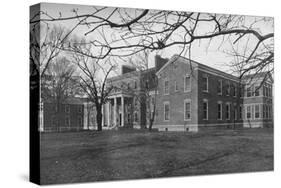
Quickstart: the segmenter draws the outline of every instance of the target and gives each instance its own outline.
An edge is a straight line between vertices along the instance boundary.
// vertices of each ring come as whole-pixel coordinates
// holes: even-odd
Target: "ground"
[[[240,130],[216,130],[202,131],[198,133],[174,132],[125,131],[82,132],[60,133],[43,133],[41,136],[41,174],[42,184],[65,183],[130,179],[179,176],[226,173],[273,170],[273,133],[272,129],[242,129]]]

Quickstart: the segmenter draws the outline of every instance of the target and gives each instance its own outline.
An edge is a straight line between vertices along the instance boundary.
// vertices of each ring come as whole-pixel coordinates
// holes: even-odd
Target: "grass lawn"
[[[241,130],[221,130],[205,131],[197,133],[177,132],[171,132],[121,131],[85,132],[59,133],[43,133],[41,136],[41,176],[42,184],[64,183],[97,181],[131,179],[161,177],[180,176],[206,174],[226,173],[273,170],[273,133],[272,129],[243,129]]]

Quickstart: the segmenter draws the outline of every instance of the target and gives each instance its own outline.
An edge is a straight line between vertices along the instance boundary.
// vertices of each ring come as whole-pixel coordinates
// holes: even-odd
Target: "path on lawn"
[[[79,182],[90,181],[115,180],[160,177],[194,175],[203,174],[226,173],[273,170],[273,136],[272,129],[245,129],[243,130],[221,130],[200,132],[195,134],[183,132],[158,132],[136,131],[115,131],[93,132],[57,133],[43,133],[41,139],[41,172],[42,184]]]

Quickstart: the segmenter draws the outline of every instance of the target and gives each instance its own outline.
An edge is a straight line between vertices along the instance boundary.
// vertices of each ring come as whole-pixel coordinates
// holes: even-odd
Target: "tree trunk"
[[[102,110],[101,106],[97,106],[96,108],[97,112],[96,116],[97,126],[97,131],[102,131]]]

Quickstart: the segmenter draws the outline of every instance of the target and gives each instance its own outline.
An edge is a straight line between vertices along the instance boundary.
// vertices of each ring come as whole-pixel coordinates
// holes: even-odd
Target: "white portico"
[[[103,118],[102,125],[105,129],[107,127],[109,128],[129,126],[131,125],[132,118],[131,114],[132,104],[131,106],[132,100],[132,96],[122,93],[118,93],[120,94],[115,94],[109,97],[107,103],[103,105]]]

